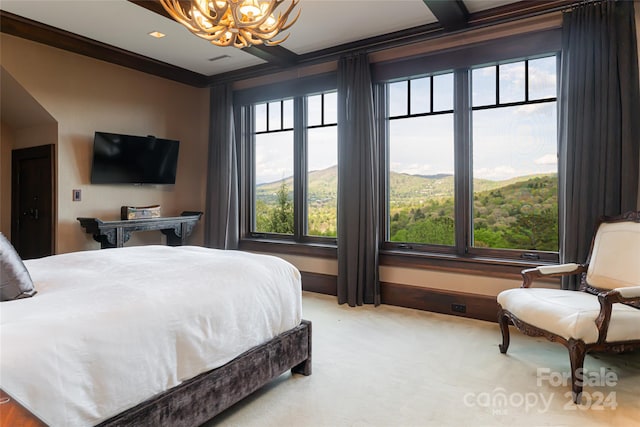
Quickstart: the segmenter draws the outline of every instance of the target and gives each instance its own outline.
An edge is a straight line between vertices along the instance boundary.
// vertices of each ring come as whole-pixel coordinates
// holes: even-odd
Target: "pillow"
[[[36,293],[29,273],[17,252],[8,239],[0,232],[0,301],[6,301],[30,297]]]

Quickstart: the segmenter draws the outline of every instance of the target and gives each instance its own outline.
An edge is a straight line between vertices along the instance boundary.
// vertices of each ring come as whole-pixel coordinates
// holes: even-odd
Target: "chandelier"
[[[269,46],[278,45],[288,38],[289,34],[279,40],[271,40],[282,31],[291,27],[299,17],[300,11],[291,21],[287,22],[291,13],[300,0],[292,0],[288,8],[282,13],[275,17],[273,12],[286,0],[159,0],[162,5],[172,18],[183,25],[193,33],[217,46],[233,46],[239,48],[262,44]]]

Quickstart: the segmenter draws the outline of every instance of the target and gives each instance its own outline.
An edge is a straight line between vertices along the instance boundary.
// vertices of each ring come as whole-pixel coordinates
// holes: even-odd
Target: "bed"
[[[154,425],[193,426],[200,425],[287,370],[306,375],[311,374],[311,323],[301,318],[301,284],[299,271],[286,261],[271,256],[190,246],[139,246],[70,253],[24,261],[37,292],[33,297],[0,302],[0,387],[47,424],[52,426],[123,425]]]

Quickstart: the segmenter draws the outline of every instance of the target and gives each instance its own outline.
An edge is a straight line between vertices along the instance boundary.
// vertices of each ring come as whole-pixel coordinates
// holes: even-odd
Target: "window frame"
[[[309,245],[304,253],[322,256],[335,256],[337,241],[335,237],[313,236],[307,235],[307,148],[306,97],[328,92],[337,91],[337,79],[335,73],[298,79],[234,92],[234,112],[236,119],[237,150],[240,160],[239,188],[240,192],[240,249],[253,249],[269,247],[275,252],[290,252],[300,253],[299,245]],[[256,104],[282,101],[293,98],[293,148],[294,152],[293,179],[294,234],[284,234],[254,231],[255,215],[255,135],[270,132],[270,130],[255,132],[254,125],[254,109]],[[281,127],[285,126],[281,118]],[[272,132],[284,131],[279,129]]]
[[[472,216],[473,212],[472,165],[472,111],[494,107],[473,107],[471,102],[472,84],[472,69],[481,67],[532,59],[556,54],[557,68],[556,93],[559,94],[560,30],[549,30],[544,32],[516,36],[466,47],[453,52],[436,53],[387,64],[376,64],[374,71],[374,81],[378,98],[378,107],[381,114],[379,122],[380,150],[383,169],[381,173],[380,224],[381,264],[416,266],[426,260],[432,260],[427,264],[455,266],[468,269],[468,262],[487,263],[493,268],[499,264],[508,269],[510,265],[522,266],[559,263],[559,252],[518,250],[514,249],[480,248],[471,246],[473,231]],[[387,83],[429,76],[452,71],[454,75],[454,211],[455,231],[454,246],[449,246],[389,241],[389,190],[388,186],[389,160],[389,140],[387,90]],[[503,103],[508,106],[550,101],[528,101],[527,97],[524,102]],[[561,213],[564,202],[558,193],[558,208]],[[563,174],[560,161],[558,167],[558,180]],[[503,106],[497,96],[496,104]],[[559,105],[559,96],[554,99]]]

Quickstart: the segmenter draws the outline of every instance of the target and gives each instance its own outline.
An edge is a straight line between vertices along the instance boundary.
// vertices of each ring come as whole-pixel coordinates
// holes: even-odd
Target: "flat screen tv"
[[[102,132],[95,132],[91,176],[91,184],[175,184],[179,145],[179,141],[173,140],[156,138],[152,136],[136,136]]]

